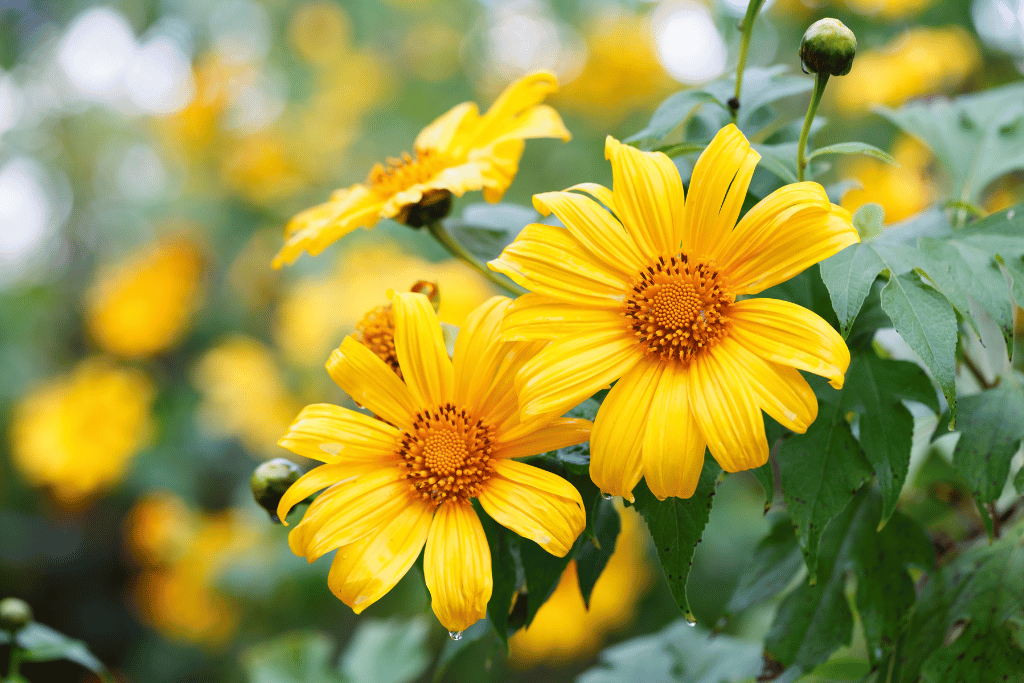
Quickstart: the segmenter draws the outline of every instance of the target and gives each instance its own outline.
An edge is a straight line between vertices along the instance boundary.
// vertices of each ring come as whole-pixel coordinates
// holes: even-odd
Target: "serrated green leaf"
[[[947,299],[935,289],[925,284],[917,273],[892,276],[881,294],[882,308],[889,316],[900,335],[922,359],[938,383],[950,406],[951,422],[956,423],[955,355],[957,336],[957,325],[955,312]]]
[[[846,596],[847,573],[852,571],[857,577],[857,606],[863,620],[870,659],[874,663],[893,647],[915,598],[914,586],[905,566],[931,567],[931,544],[923,530],[913,520],[897,513],[881,532],[876,531],[881,515],[881,495],[876,491],[865,487],[854,497],[839,516],[830,522],[822,539],[819,580],[815,585],[802,584],[789,594],[781,604],[765,642],[765,654],[786,668],[777,681],[793,681],[828,658],[839,647],[851,641],[853,618]]]
[[[93,655],[84,642],[69,637],[51,628],[33,621],[20,630],[16,636],[18,644],[23,649],[22,656],[23,661],[43,662],[63,659],[73,662],[101,676],[104,681],[110,680],[109,673],[101,661]]]
[[[594,587],[614,551],[621,526],[620,516],[612,501],[606,500],[599,496],[592,507],[586,511],[594,534],[585,537],[582,541],[576,556],[576,564],[580,590],[585,604],[589,608],[590,597]]]
[[[976,204],[987,185],[998,177],[1015,170],[1024,169],[1024,84],[1015,83],[1009,85],[949,100],[938,98],[910,103],[897,110],[883,107],[877,111],[907,133],[919,139],[935,153],[936,157],[949,173],[953,181],[953,198]]]
[[[428,667],[432,658],[426,647],[429,632],[427,619],[420,617],[406,621],[396,620],[362,620],[341,658],[341,670],[350,681],[372,681],[376,683],[408,683],[419,677]]]
[[[874,281],[885,266],[875,251],[857,244],[848,247],[819,264],[821,276],[828,289],[834,310],[840,323],[840,331],[845,340],[849,334],[850,328],[860,311]]]
[[[736,614],[759,602],[775,596],[785,589],[793,579],[803,562],[798,540],[794,532],[793,525],[786,515],[779,515],[774,518],[770,532],[761,540],[741,573],[738,583],[726,607],[726,613]]]
[[[243,654],[242,659],[247,675],[247,683],[343,683],[347,680],[340,674],[330,662],[333,646],[331,640],[322,633],[307,632],[290,634],[251,647]]]
[[[634,490],[635,507],[644,519],[654,541],[660,562],[672,593],[679,607],[686,614],[690,613],[686,593],[686,585],[694,552],[709,518],[717,480],[721,471],[714,459],[707,456],[693,497],[686,499],[672,497],[660,502],[642,481]]]
[[[834,154],[846,155],[857,154],[863,154],[886,162],[895,165],[899,165],[892,156],[880,149],[872,145],[865,143],[856,141],[852,141],[832,145],[817,149],[807,156],[808,161],[820,156]]]
[[[739,640],[726,635],[709,636],[708,632],[699,628],[692,628],[680,619],[656,634],[638,637],[618,644],[605,650],[601,655],[601,664],[586,671],[577,679],[577,683],[669,682],[680,683],[738,683],[751,680],[761,668],[760,648],[755,644]]]

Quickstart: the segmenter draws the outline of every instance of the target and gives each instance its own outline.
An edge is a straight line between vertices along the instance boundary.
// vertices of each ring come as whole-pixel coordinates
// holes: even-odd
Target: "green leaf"
[[[456,641],[448,638],[435,665],[432,681],[438,683],[444,679],[444,675],[450,665],[457,659],[463,656],[471,647],[479,643],[484,647],[497,647],[496,637],[498,637],[494,629],[489,627],[485,620],[480,620],[463,632],[462,638]]]
[[[782,143],[777,145],[757,144],[751,147],[761,155],[759,167],[766,169],[786,183],[795,183],[799,181],[796,160],[797,143]]]
[[[1024,615],[1024,525],[1019,523],[1015,527],[1004,530],[1004,537],[991,544],[983,540],[932,575],[925,584],[912,620],[895,658],[893,680],[905,683],[921,680],[931,683],[960,683],[964,681],[1024,681],[1024,653],[1018,640],[1021,620]]]
[[[1024,438],[1024,388],[1011,378],[998,387],[961,398],[959,430],[961,434],[953,453],[953,464],[971,488],[972,494],[980,504],[993,502],[1000,497],[1008,478],[1011,462]]]
[[[676,93],[668,97],[655,111],[646,127],[637,133],[624,140],[629,143],[646,140],[662,140],[678,127],[684,127],[704,104],[714,104],[728,112],[727,107],[712,94],[706,91],[688,89]]]
[[[519,538],[522,565],[524,570],[527,594],[518,598],[526,601],[526,628],[532,622],[537,612],[557,586],[568,564],[581,541],[577,538],[577,545],[564,557],[560,558],[552,555],[531,540]]]
[[[706,457],[694,496],[686,499],[672,497],[660,502],[642,482],[634,491],[635,507],[644,519],[653,539],[664,572],[672,593],[680,609],[691,619],[686,593],[686,585],[694,552],[709,518],[717,480],[721,470],[713,458]]]
[[[848,155],[855,154],[863,154],[886,162],[895,165],[899,165],[893,157],[879,148],[869,144],[857,141],[840,143],[817,149],[807,156],[808,161],[820,156],[834,154]]]
[[[1015,476],[1014,481],[1014,486],[1018,494],[1024,496],[1024,467],[1020,468]]]
[[[860,243],[848,247],[819,264],[821,276],[828,289],[834,310],[840,323],[840,331],[845,340],[848,335],[853,323],[860,311],[874,281],[884,267],[884,263],[873,249],[863,248]]]
[[[51,628],[33,621],[19,631],[16,636],[18,644],[24,651],[22,655],[23,661],[42,662],[42,661],[65,660],[73,662],[100,676],[104,681],[111,680],[106,668],[101,661],[92,654],[84,642],[71,638]]]
[[[854,212],[852,221],[862,239],[868,239],[876,237],[880,235],[884,229],[884,221],[885,215],[884,208],[879,204],[870,202],[861,206]]]
[[[593,534],[589,536],[585,534],[576,557],[577,574],[584,603],[588,608],[591,594],[596,583],[615,549],[617,538],[621,528],[620,516],[613,503],[598,496],[593,507],[587,510],[587,516],[593,529]]]
[[[406,621],[393,619],[385,621],[377,620],[363,620],[341,658],[341,670],[351,681],[372,681],[376,683],[408,683],[418,678],[428,667],[432,658],[426,647],[429,630],[426,618],[419,617]]]
[[[600,665],[586,671],[577,679],[577,683],[667,682],[680,683],[735,683],[752,680],[759,672],[761,665],[760,649],[757,645],[725,635],[710,636],[706,630],[691,627],[680,619],[656,634],[639,637],[618,644],[602,652]]]
[[[882,308],[889,316],[900,335],[922,359],[935,378],[944,394],[950,407],[951,425],[956,423],[955,354],[957,339],[957,325],[955,312],[947,299],[935,289],[926,285],[917,273],[892,276],[881,294]]]
[[[696,143],[684,142],[664,146],[657,148],[651,151],[657,151],[665,154],[670,157],[676,157],[703,151],[707,146],[702,143]]]
[[[1004,174],[1024,168],[1024,83],[1015,83],[994,89],[949,100],[941,98],[912,102],[897,110],[881,107],[879,113],[907,133],[919,139],[932,150],[953,179],[953,198],[977,204],[988,184]]]
[[[507,645],[507,639],[509,635],[509,615],[511,610],[513,597],[520,585],[522,570],[519,554],[518,535],[493,521],[481,508],[477,510],[487,538],[491,555],[493,587],[487,610],[488,617],[503,644]]]
[[[779,514],[773,521],[769,533],[763,538],[755,549],[753,555],[744,568],[736,588],[726,607],[726,613],[733,614],[741,612],[751,606],[776,595],[785,590],[799,570],[803,562],[798,541],[792,523],[787,516]]]
[[[870,660],[874,663],[893,649],[915,598],[914,585],[905,568],[910,565],[926,568],[932,564],[931,543],[922,528],[909,518],[897,513],[881,532],[876,531],[881,515],[881,495],[870,488],[864,488],[854,497],[839,516],[830,522],[822,539],[818,583],[800,585],[782,601],[765,641],[765,656],[786,668],[778,681],[793,681],[827,659],[840,646],[851,643],[853,618],[846,596],[847,574],[852,571],[857,579],[856,603],[863,622]]]
[[[766,464],[749,471],[757,479],[761,486],[765,495],[765,510],[770,509],[774,498],[775,488],[774,475],[771,462],[764,463]],[[770,439],[769,443],[773,443]]]
[[[248,683],[345,683],[346,679],[336,671],[330,662],[333,645],[330,639],[322,633],[305,632],[290,634],[249,648],[242,657]]]
[[[515,238],[526,225],[540,221],[540,214],[531,208],[509,203],[476,203],[465,206],[461,217],[444,219],[445,228],[453,238],[468,250],[472,255],[485,262],[496,258]]]

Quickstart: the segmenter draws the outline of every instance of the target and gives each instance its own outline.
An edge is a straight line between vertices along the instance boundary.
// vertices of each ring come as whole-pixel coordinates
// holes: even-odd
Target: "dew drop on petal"
[[[695,627],[697,623],[697,620],[693,613],[688,610],[684,615],[685,620],[690,627]]]
[[[613,499],[613,495],[611,494],[603,493],[602,496],[604,500],[609,500],[609,501]]]
[[[449,637],[454,641],[460,641],[463,636],[463,631],[449,631]]]

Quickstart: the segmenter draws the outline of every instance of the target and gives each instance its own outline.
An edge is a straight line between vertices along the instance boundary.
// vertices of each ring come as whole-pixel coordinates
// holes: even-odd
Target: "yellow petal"
[[[466,102],[458,105],[436,119],[422,130],[415,140],[414,146],[417,151],[424,150],[446,151],[451,145],[454,138],[458,135],[459,131],[474,126],[479,119],[477,104],[470,102]]]
[[[535,356],[547,345],[543,342],[510,342],[505,345],[502,360],[484,397],[479,402],[479,414],[488,416],[490,420],[502,433],[519,422],[520,414],[518,396],[515,387],[515,381],[523,365]]]
[[[597,327],[606,327],[616,325],[625,326],[621,313],[605,308],[591,308],[563,302],[543,295],[528,293],[518,297],[508,309],[502,324],[502,335],[505,340],[554,340],[587,332]]]
[[[393,519],[373,533],[356,542],[340,548],[334,558],[327,581],[331,591],[358,615],[392,589],[415,562],[426,541],[434,511],[433,506],[414,500],[397,514]]]
[[[305,556],[310,562],[343,545],[357,541],[387,522],[414,499],[404,471],[397,468],[388,468],[366,473],[347,481],[339,482],[323,493],[311,504],[302,521],[291,533],[289,540],[294,551]]]
[[[306,473],[290,486],[279,502],[277,510],[278,516],[287,527],[286,518],[292,507],[302,501],[315,492],[343,481],[351,480],[359,476],[378,469],[376,466],[365,463],[341,463],[318,466]]]
[[[526,144],[521,140],[514,139],[505,141],[480,151],[479,156],[475,151],[471,152],[470,156],[480,168],[483,186],[483,195],[486,201],[493,203],[499,201],[512,182],[517,172],[519,163]]]
[[[804,433],[816,418],[818,409],[817,398],[809,385],[797,370],[763,360],[734,339],[726,338],[721,342],[722,352],[728,354],[741,373],[746,377],[758,397],[760,407],[781,425],[795,432]]]
[[[525,422],[500,435],[496,443],[497,458],[515,458],[536,455],[585,442],[589,439],[592,424],[589,420],[574,418],[558,418],[549,422],[545,420]]]
[[[533,206],[544,216],[554,213],[562,222],[571,235],[586,249],[598,259],[604,267],[626,278],[627,282],[648,264],[632,239],[620,223],[606,209],[585,195],[571,192],[550,192],[534,195]]]
[[[400,431],[381,421],[348,409],[328,404],[313,404],[305,407],[291,424],[286,434],[278,441],[279,445],[298,455],[328,463],[353,462],[383,463],[395,458],[401,435]]]
[[[330,201],[301,212],[291,220],[285,230],[285,243],[271,264],[276,268],[293,263],[304,251],[316,256],[332,243],[359,227],[370,228],[378,222],[383,201],[364,186],[358,184],[334,193]]]
[[[686,208],[686,219],[687,233],[684,238],[684,252],[701,257],[715,257],[720,251],[720,246],[729,235],[735,225],[753,173],[760,156],[752,150],[746,139],[735,125],[730,124],[720,130],[698,159],[691,177]]]
[[[645,480],[652,493],[660,500],[670,497],[689,498],[695,491],[702,469],[706,445],[689,405],[689,386],[690,380],[688,367],[677,363],[666,364],[654,395],[643,440],[642,467]]]
[[[810,372],[829,379],[832,386],[838,389],[842,388],[845,374],[850,362],[850,352],[842,338],[824,319],[807,309],[786,301],[762,298],[745,300],[731,305],[728,314],[732,324],[730,336],[758,356],[770,362]]]
[[[412,428],[414,414],[420,409],[409,389],[387,364],[370,350],[351,337],[346,337],[339,348],[334,351],[326,364],[326,369],[331,377],[356,403],[369,409],[377,416],[406,431]]]
[[[491,140],[490,145],[499,144],[511,140],[520,140],[536,138],[558,138],[564,141],[570,140],[572,136],[565,126],[559,114],[550,106],[542,104],[533,107],[516,118]]]
[[[689,397],[695,419],[712,455],[726,472],[736,472],[755,468],[767,462],[769,452],[764,427],[764,423],[757,396],[739,369],[722,349],[720,344],[695,356],[690,363]]]
[[[533,541],[555,556],[564,557],[587,524],[581,496],[571,484],[557,475],[526,464],[510,460],[500,460],[495,465],[496,476],[487,481],[478,499],[484,509],[495,521],[518,534]]]
[[[637,348],[635,340],[620,327],[599,328],[584,336],[569,338],[552,343],[523,366],[516,380],[523,417],[547,414],[561,415],[623,375],[640,360],[642,353]]]
[[[468,148],[480,148],[499,139],[516,127],[522,117],[528,113],[550,95],[558,90],[557,78],[549,72],[537,72],[523,77],[508,86],[498,97],[481,119],[480,125],[470,132],[460,141]],[[563,125],[559,129],[532,135],[524,135],[524,137],[560,137],[565,141],[571,137]]]
[[[650,263],[660,255],[678,253],[684,226],[684,192],[678,169],[665,154],[658,152],[642,152],[609,136],[606,138],[605,157],[611,161],[613,176],[613,209]]]
[[[453,632],[463,631],[485,616],[487,604],[492,594],[493,582],[491,570],[491,557],[486,537],[476,513],[469,503],[455,502],[442,505],[436,510],[427,539],[424,557],[425,582],[431,595],[432,609],[443,626]]]
[[[584,192],[592,197],[603,205],[608,209],[612,210],[614,207],[614,196],[611,190],[599,184],[593,183],[581,183],[567,188],[566,192],[573,191]]]
[[[502,340],[501,327],[504,316],[512,302],[507,297],[495,296],[483,303],[470,313],[458,334],[452,360],[454,371],[455,403],[467,409],[473,414],[479,415],[479,409],[487,395],[488,390],[509,345]]]
[[[498,258],[489,263],[491,269],[504,273],[521,285],[534,292],[573,302],[579,301],[585,305],[615,307],[620,306],[630,282],[624,276],[605,267],[576,241],[565,228],[531,223],[524,228],[514,242],[507,247]]]
[[[648,417],[654,396],[665,366],[660,362],[643,360],[622,376],[609,392],[599,409],[592,432],[590,474],[594,482],[604,493],[621,496],[632,502],[633,498],[632,490],[642,477],[641,451],[648,423]]]
[[[749,211],[723,246],[718,261],[731,286],[740,294],[755,294],[793,277],[812,265],[859,241],[850,213],[841,207],[830,204],[824,190],[816,183],[805,182],[786,186],[768,196]]]
[[[437,315],[426,296],[417,292],[393,293],[392,300],[395,324],[394,340],[397,358],[410,393],[418,406],[427,409],[442,405],[452,400],[454,395],[454,371],[446,349]]]

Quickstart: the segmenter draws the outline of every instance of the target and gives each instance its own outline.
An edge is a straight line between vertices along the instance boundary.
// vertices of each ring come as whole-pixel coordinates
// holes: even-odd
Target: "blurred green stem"
[[[14,681],[20,680],[20,666],[22,653],[22,649],[16,643],[16,637],[15,633],[11,633],[9,664],[7,676],[7,680]]]
[[[797,154],[798,180],[802,182],[805,178],[805,171],[808,164],[805,152],[811,126],[830,75],[826,72],[820,72],[815,75],[815,87],[800,135]]]
[[[524,295],[528,291],[497,272],[492,271],[481,261],[450,235],[439,220],[426,226],[431,235],[455,257],[465,262],[491,282],[514,296]]]
[[[745,16],[739,27],[741,32],[741,43],[735,83],[735,89],[734,98],[728,103],[731,111],[731,120],[734,125],[737,121],[743,77],[748,50],[754,23],[764,0],[750,0]]]

